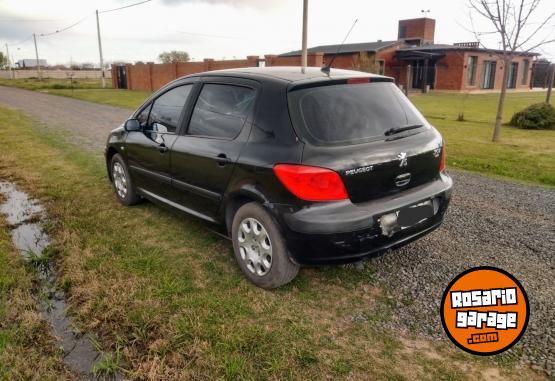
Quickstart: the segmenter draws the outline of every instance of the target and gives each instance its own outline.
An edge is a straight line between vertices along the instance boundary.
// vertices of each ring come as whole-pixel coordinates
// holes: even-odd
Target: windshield
[[[341,144],[354,144],[366,141],[385,138],[385,132],[393,128],[427,124],[424,118],[397,87],[393,82],[377,82],[365,84],[344,84],[323,86],[294,90],[289,93],[289,105],[294,125],[298,132],[311,143],[320,145]]]

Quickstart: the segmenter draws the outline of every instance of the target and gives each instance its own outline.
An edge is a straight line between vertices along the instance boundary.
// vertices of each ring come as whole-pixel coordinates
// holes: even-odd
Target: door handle
[[[170,149],[164,144],[160,144],[158,148],[160,153],[162,154],[168,151]]]
[[[231,163],[231,159],[227,157],[227,155],[222,153],[218,155],[217,154],[216,160],[218,163],[218,165],[222,167],[229,163]]]

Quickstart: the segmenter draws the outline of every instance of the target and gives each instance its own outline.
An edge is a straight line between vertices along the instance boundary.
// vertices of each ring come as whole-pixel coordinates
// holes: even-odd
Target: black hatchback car
[[[391,78],[359,72],[332,69],[328,73],[317,68],[274,67],[235,69],[202,73],[175,80],[154,94],[120,127],[110,133],[105,152],[109,176],[119,200],[123,205],[131,205],[144,198],[220,225],[231,238],[237,263],[248,279],[262,288],[273,288],[292,281],[301,265],[350,262],[405,244],[434,230],[441,224],[451,196],[452,181],[445,171],[445,150],[442,137],[424,118],[397,87]]]

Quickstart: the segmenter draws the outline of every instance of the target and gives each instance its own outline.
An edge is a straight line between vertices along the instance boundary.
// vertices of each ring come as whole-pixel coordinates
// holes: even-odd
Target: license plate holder
[[[399,210],[397,219],[398,225],[402,228],[407,228],[415,225],[433,216],[434,214],[434,207],[431,201],[427,201],[421,203],[403,208]]]

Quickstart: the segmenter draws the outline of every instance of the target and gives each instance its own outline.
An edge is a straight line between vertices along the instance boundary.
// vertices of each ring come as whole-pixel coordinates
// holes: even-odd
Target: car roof
[[[194,76],[226,76],[241,77],[262,80],[275,80],[283,82],[297,84],[330,80],[344,79],[351,77],[363,77],[388,79],[389,77],[363,72],[357,71],[331,68],[329,73],[323,72],[320,67],[307,67],[303,72],[300,66],[276,66],[272,67],[250,67],[218,70],[195,74]]]

